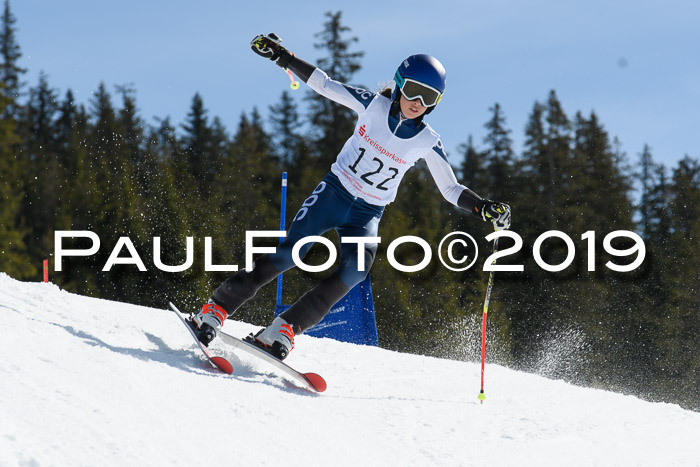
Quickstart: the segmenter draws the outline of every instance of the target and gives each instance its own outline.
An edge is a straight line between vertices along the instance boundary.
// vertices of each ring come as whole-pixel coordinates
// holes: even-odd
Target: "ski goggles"
[[[394,78],[397,85],[402,94],[406,99],[411,100],[419,99],[424,107],[431,107],[437,105],[440,101],[442,97],[442,93],[434,88],[410,78],[403,78],[397,70]]]

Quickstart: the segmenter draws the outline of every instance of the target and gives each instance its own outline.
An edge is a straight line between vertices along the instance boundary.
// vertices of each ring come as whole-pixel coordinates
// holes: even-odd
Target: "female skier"
[[[459,184],[448,161],[439,136],[424,120],[424,116],[432,112],[443,96],[446,80],[445,69],[438,60],[428,55],[413,55],[402,61],[394,76],[395,86],[393,92],[374,93],[332,80],[325,72],[298,58],[280,45],[281,39],[274,34],[256,36],[250,44],[254,52],[293,72],[316,92],[355,111],[358,117],[354,132],[344,145],[331,169],[296,215],[283,242],[274,253],[259,258],[251,271],[241,270],[218,287],[191,324],[205,346],[212,340],[227,318],[255,294],[259,288],[293,266],[292,249],[297,241],[307,236],[319,235],[334,228],[341,239],[348,237],[376,237],[384,207],[394,200],[401,180],[407,170],[420,158],[424,159],[444,199],[485,220],[493,222],[496,229],[509,229],[511,214],[509,205],[483,199],[465,186]],[[367,276],[375,257],[377,243],[340,243],[340,264],[331,276],[323,280],[255,336],[251,334],[246,340],[264,349],[279,359],[284,359],[294,346],[294,337],[321,321],[335,303]],[[308,242],[298,253],[302,259],[311,246]],[[364,251],[362,269],[358,262],[358,247]]]

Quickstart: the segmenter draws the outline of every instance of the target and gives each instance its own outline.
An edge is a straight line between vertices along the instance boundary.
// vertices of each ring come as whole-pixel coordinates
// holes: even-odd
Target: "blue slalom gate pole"
[[[283,172],[282,177],[281,207],[280,226],[280,231],[285,231],[286,221],[286,208],[287,186],[287,172]],[[280,306],[282,302],[282,292],[283,274],[280,274],[277,279],[277,292],[276,305]],[[280,237],[280,242],[281,244],[284,238]]]

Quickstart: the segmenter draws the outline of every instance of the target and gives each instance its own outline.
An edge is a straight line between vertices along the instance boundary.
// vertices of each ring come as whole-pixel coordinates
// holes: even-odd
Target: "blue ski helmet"
[[[394,76],[394,80],[396,85],[392,95],[392,100],[398,100],[400,91],[408,100],[420,99],[423,105],[427,107],[426,114],[431,112],[440,101],[444,93],[446,85],[446,73],[442,64],[435,58],[429,55],[423,54],[418,54],[407,57],[399,66]]]

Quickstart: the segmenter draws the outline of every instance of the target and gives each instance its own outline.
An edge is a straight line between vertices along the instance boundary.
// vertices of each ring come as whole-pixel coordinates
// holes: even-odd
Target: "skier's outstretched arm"
[[[458,183],[453,170],[447,159],[442,144],[439,140],[437,145],[425,156],[426,163],[439,189],[446,200],[459,207],[486,221],[491,221],[498,230],[510,228],[511,216],[510,208],[507,204],[483,198],[465,186]]]
[[[251,48],[256,54],[269,59],[282,68],[289,69],[317,93],[351,109],[358,113],[364,111],[375,96],[375,94],[365,90],[353,87],[332,79],[322,70],[311,64],[295,56],[279,43],[283,40],[273,33],[256,36],[251,42]]]

